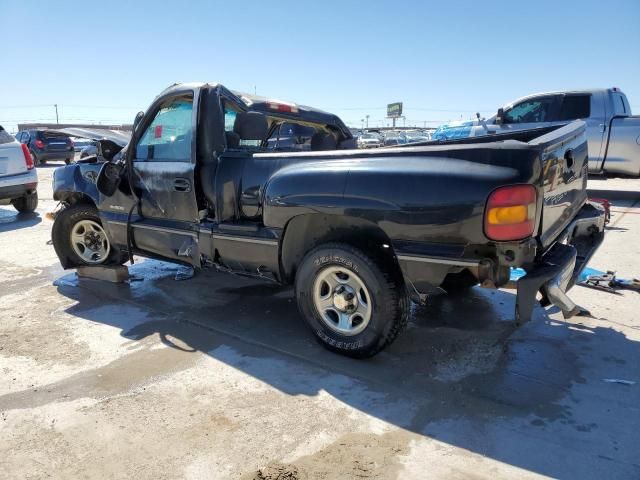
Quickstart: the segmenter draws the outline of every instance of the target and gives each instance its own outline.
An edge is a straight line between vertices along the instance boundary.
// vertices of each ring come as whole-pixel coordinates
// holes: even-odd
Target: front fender
[[[53,198],[58,201],[71,203],[73,199],[82,196],[90,198],[96,206],[99,204],[100,195],[96,187],[96,183],[98,175],[103,163],[84,163],[80,164],[74,164],[59,168],[54,171],[53,180]]]

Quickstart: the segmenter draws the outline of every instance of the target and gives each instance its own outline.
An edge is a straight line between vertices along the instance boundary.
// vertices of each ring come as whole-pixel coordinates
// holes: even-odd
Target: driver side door
[[[137,248],[166,258],[197,265],[199,261],[197,238],[199,219],[195,188],[195,128],[196,112],[194,94],[190,92],[177,94],[160,99],[152,109],[153,113],[141,127],[142,132],[132,150],[133,184],[141,200],[140,215],[132,225],[134,242]]]

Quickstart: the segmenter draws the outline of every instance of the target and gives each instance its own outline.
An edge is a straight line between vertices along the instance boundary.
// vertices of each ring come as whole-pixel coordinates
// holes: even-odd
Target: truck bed
[[[245,174],[243,188],[251,189],[266,172],[260,173],[262,168],[270,169],[265,189],[264,224],[282,229],[301,203],[309,213],[335,201],[344,206],[345,214],[377,223],[383,227],[389,237],[401,242],[419,242],[433,245],[434,252],[443,248],[461,253],[471,244],[485,244],[489,241],[483,234],[483,211],[489,192],[501,186],[511,184],[533,184],[539,191],[536,237],[543,248],[547,248],[567,225],[586,200],[586,170],[587,152],[584,122],[577,121],[563,127],[548,127],[501,135],[365,150],[287,153],[263,153],[254,155],[257,172]]]

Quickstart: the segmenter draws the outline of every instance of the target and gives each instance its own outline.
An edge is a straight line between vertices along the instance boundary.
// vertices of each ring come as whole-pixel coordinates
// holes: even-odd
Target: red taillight
[[[45,145],[43,141],[39,139],[38,139],[36,140],[35,141],[35,145],[36,147],[41,149],[45,147]]]
[[[491,193],[487,201],[484,217],[484,226],[485,234],[489,239],[497,241],[507,241],[520,240],[530,236],[534,230],[537,194],[535,188],[531,185],[514,185],[498,188]]]
[[[32,157],[29,151],[27,146],[25,144],[21,144],[22,151],[24,156],[26,166],[28,170],[30,170],[34,168],[33,158]]]

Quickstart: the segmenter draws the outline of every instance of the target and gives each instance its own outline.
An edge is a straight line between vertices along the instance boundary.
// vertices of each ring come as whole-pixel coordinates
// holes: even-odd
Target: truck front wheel
[[[328,349],[352,357],[363,358],[372,356],[393,342],[407,321],[409,301],[403,286],[387,262],[375,260],[363,252],[346,244],[333,243],[316,247],[305,256],[296,274],[296,295],[299,309],[319,341]]]
[[[52,239],[54,248],[60,259],[66,258],[68,266],[79,266],[113,264],[120,264],[124,263],[119,253],[111,245],[110,241],[103,228],[96,208],[86,204],[76,204],[60,211],[56,216],[52,231]]]

